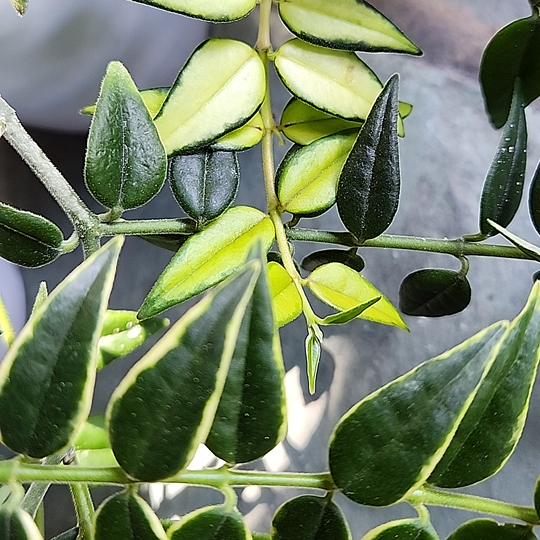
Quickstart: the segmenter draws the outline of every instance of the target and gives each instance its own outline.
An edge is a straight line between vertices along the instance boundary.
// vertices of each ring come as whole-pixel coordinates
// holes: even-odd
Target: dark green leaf
[[[464,524],[448,537],[447,540],[537,540],[536,535],[532,532],[532,527],[528,526],[513,524],[500,524],[490,519],[475,519]]]
[[[418,55],[422,54],[420,49],[409,40],[392,22],[365,1],[347,0],[290,0],[278,4],[279,13],[286,26],[295,34],[304,40],[320,46],[339,49],[373,52],[400,52]]]
[[[480,69],[480,79],[487,111],[494,126],[499,129],[506,123],[509,113],[516,81],[519,77],[522,87],[524,106],[528,105],[540,95],[540,20],[537,14],[527,18],[518,20],[511,23],[498,32],[492,39],[484,51]]]
[[[537,513],[540,517],[540,476],[537,480],[534,493],[534,505]]]
[[[209,39],[199,46],[182,69],[155,119],[156,125],[168,155],[187,153],[206,146],[222,136],[247,123],[255,114],[263,101],[266,91],[266,74],[264,65],[255,50],[243,42],[230,39]],[[202,3],[190,0],[190,4],[200,6]]]
[[[521,86],[518,82],[515,89],[509,116],[502,133],[498,148],[484,184],[480,206],[480,216],[479,225],[481,233],[487,237],[498,233],[487,221],[488,218],[505,227],[512,221],[518,209],[522,196],[526,166],[527,134],[526,120]]]
[[[489,327],[453,349],[423,364],[368,396],[348,412],[340,421],[331,439],[329,451],[330,470],[334,481],[347,497],[361,504],[384,506],[399,501],[425,482],[448,445],[473,399],[487,368],[493,360],[499,342],[506,328],[503,322]]]
[[[189,239],[190,235],[186,234],[160,234],[156,235],[141,235],[137,237],[151,244],[161,248],[166,249],[170,251],[177,252],[184,243]]]
[[[450,445],[427,481],[437,486],[454,488],[475,484],[495,474],[507,461],[517,444],[523,430],[529,406],[532,388],[536,376],[540,354],[539,346],[540,322],[540,283],[535,283],[527,304],[518,317],[513,321],[503,337],[496,357],[452,440]]]
[[[239,19],[247,15],[256,6],[256,0],[224,0],[199,2],[199,0],[134,0],[138,2],[163,9],[183,14],[192,17],[217,22],[225,22]]]
[[[0,431],[4,444],[16,452],[38,458],[42,458],[58,451],[68,444],[86,418],[90,409],[96,370],[98,341],[122,241],[118,237],[96,252],[77,268],[50,294],[46,300],[34,313],[9,350],[0,367]]]
[[[108,407],[107,415],[111,446],[120,465],[131,477],[147,481],[155,481],[169,477],[188,465],[199,443],[204,442],[208,436],[225,382],[242,320],[260,269],[260,263],[252,261],[243,270],[231,277],[184,315],[154,347],[131,370],[114,392]]]
[[[425,523],[418,519],[405,519],[382,524],[369,532],[360,540],[438,540],[438,536],[436,532],[433,528],[430,523]]]
[[[336,325],[345,324],[350,321],[362,314],[365,310],[369,308],[379,301],[382,297],[376,297],[366,302],[348,310],[336,314],[330,315],[324,318],[321,324],[328,325]]]
[[[171,260],[154,285],[144,302],[139,312],[139,319],[147,319],[179,303],[200,293],[217,284],[242,266],[254,242],[262,241],[265,249],[269,249],[274,240],[274,227],[269,217],[258,210],[250,207],[239,206],[231,208],[198,232],[190,237]]]
[[[129,74],[120,62],[110,62],[104,79],[90,129],[85,164],[85,180],[90,193],[104,206],[118,212],[144,205],[160,191],[166,178],[166,157],[164,148],[149,112]]]
[[[237,158],[235,152],[220,152],[206,149],[194,154],[176,156],[170,160],[168,175],[173,194],[180,205],[189,216],[198,222],[205,222],[216,218],[226,210],[232,203],[237,193],[240,173]]]
[[[61,246],[63,239],[62,233],[56,225],[48,220],[38,215],[17,209],[0,202],[0,256],[18,265],[29,267],[38,267],[52,262],[62,253]]]
[[[398,116],[397,103],[399,78],[394,74],[377,98],[342,169],[337,192],[337,205],[340,216],[345,226],[360,242],[376,237],[386,230],[394,218],[399,203],[400,181],[399,154],[397,134],[397,122]]]
[[[95,540],[118,540],[122,539],[139,540],[167,540],[167,536],[158,518],[146,502],[129,489],[110,496],[101,504],[96,513],[95,520]]]
[[[306,271],[311,272],[324,264],[335,262],[341,263],[349,267],[358,272],[362,271],[365,265],[364,260],[356,253],[356,249],[351,250],[329,249],[314,252],[304,258],[301,263],[301,267]]]
[[[335,503],[328,497],[321,497],[309,495],[303,495],[288,501],[277,510],[272,522],[272,540],[351,540],[351,535],[347,523],[342,513]]]
[[[237,339],[234,353],[218,408],[206,444],[214,454],[228,463],[232,464],[249,462],[264,456],[282,440],[286,433],[286,417],[283,381],[284,373],[279,336],[274,320],[266,267],[264,263],[252,297],[247,307]]]
[[[171,540],[251,540],[251,536],[240,514],[234,509],[228,509],[224,506],[213,506],[199,509],[185,516],[168,530],[168,538]]]
[[[37,526],[30,515],[20,509],[10,510],[6,505],[0,508],[0,538],[3,540],[42,540],[43,538]]]
[[[471,288],[467,278],[455,271],[442,269],[423,269],[412,273],[405,277],[401,284],[399,292],[400,304],[400,310],[405,314],[414,316],[437,317],[455,314],[463,310],[469,305],[471,297]]]
[[[132,311],[116,311],[108,310],[105,317],[102,333],[99,342],[99,356],[97,365],[97,369],[101,369],[116,359],[126,355],[132,352],[143,344],[150,336],[169,325],[169,320],[164,318],[152,318],[141,321],[137,318],[137,313]]]
[[[532,223],[537,232],[540,234],[540,163],[539,163],[533,177],[531,184],[529,196],[529,211],[531,218]]]

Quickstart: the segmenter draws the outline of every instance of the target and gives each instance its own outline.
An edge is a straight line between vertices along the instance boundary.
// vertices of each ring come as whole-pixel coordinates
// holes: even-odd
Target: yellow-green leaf
[[[258,210],[250,207],[238,206],[228,210],[218,218],[188,240],[180,249],[158,279],[145,300],[139,312],[139,318],[144,319],[151,317],[185,300],[194,296],[218,283],[242,266],[255,242],[260,241],[268,251],[274,239],[274,228],[269,217]]]
[[[307,282],[310,289],[316,297],[336,309],[345,311],[379,296],[380,300],[360,314],[358,318],[369,320],[375,322],[395,326],[407,330],[407,326],[396,309],[382,293],[353,269],[341,263],[331,263],[320,266],[307,277]]]
[[[302,300],[290,276],[283,266],[273,261],[268,263],[268,271],[269,281],[272,298],[275,322],[278,327],[284,326],[298,317],[302,312]]]

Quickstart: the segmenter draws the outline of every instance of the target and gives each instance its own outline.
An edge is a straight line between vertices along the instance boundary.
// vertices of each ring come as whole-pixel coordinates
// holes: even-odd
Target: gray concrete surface
[[[383,54],[363,56],[383,80],[396,71],[401,74],[401,98],[416,107],[406,122],[407,137],[401,142],[403,189],[399,212],[389,232],[438,237],[455,237],[477,231],[478,198],[500,135],[491,128],[484,113],[476,72],[483,46],[496,30],[513,19],[529,14],[526,0],[477,0],[474,4],[463,0],[377,0],[372,3],[392,18],[426,53],[422,59]],[[293,426],[319,419],[312,436],[292,431],[279,454],[265,464],[276,468],[288,462],[289,470],[319,471],[327,468],[326,444],[335,423],[347,409],[371,391],[428,358],[456,344],[497,319],[513,318],[524,304],[531,286],[531,276],[538,268],[536,263],[471,258],[470,280],[474,291],[470,307],[461,314],[437,320],[408,318],[410,333],[362,321],[327,332],[316,395],[307,395],[303,360],[303,321],[296,321],[282,330],[284,356],[292,394],[301,406],[292,421]],[[500,474],[470,491],[524,505],[531,504],[533,486],[540,472],[538,453],[540,422],[540,394],[535,394],[525,434],[515,454]],[[138,240],[127,240],[112,300],[112,307],[137,308],[170,256]],[[455,260],[448,256],[363,249],[366,276],[396,303],[400,280],[412,270],[429,267],[459,268]],[[43,189],[5,144],[0,142],[0,192],[2,200],[48,215],[69,231],[69,227]],[[82,194],[81,170],[85,138],[35,131],[38,141]],[[248,514],[249,523],[259,530],[268,529],[273,509],[292,495],[291,490],[248,490],[240,496],[241,509]],[[405,504],[385,509],[362,508],[339,497],[357,539],[380,522],[414,514]],[[264,208],[258,149],[241,155],[242,183],[237,202]],[[23,271],[29,298],[35,293],[39,280],[46,279],[53,287],[81,257],[77,252],[39,271]],[[201,503],[200,490],[153,493],[154,503],[162,499],[160,512],[182,514]],[[540,156],[540,113],[535,105],[528,110],[529,132],[529,180]],[[112,388],[133,359],[119,362],[100,378],[95,408],[102,409]],[[130,215],[175,217],[179,212],[167,189],[147,207]],[[432,509],[433,519],[442,539],[469,515],[461,511]],[[217,27],[218,35],[242,35],[248,42],[253,42],[253,21],[248,19],[234,25]],[[540,240],[528,222],[527,211],[523,207],[510,229],[534,243]],[[335,230],[342,229],[333,210],[311,222],[318,227]],[[276,113],[289,97],[274,79],[272,88]],[[316,246],[301,245],[296,250],[300,255],[308,252]],[[58,526],[65,524],[59,514]],[[278,159],[285,149],[277,149]],[[287,39],[283,32],[276,39]],[[214,494],[205,500],[216,501]]]

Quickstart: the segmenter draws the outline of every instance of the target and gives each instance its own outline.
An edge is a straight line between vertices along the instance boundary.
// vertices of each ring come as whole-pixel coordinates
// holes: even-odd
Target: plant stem
[[[452,255],[457,257],[468,256],[479,256],[530,260],[534,259],[516,247],[491,244],[482,244],[466,242],[461,239],[444,239],[426,238],[414,236],[394,235],[383,234],[376,238],[366,241],[360,246],[349,233],[325,231],[303,228],[286,229],[287,240],[294,241],[303,241],[336,244],[348,247],[361,247],[393,249],[430,252]]]
[[[145,235],[168,234],[193,234],[196,230],[193,222],[180,219],[156,219],[154,220],[140,220],[118,221],[111,223],[101,223],[100,228],[101,234],[105,236],[121,235]]]
[[[445,491],[434,488],[425,487],[417,490],[407,498],[408,502],[414,505],[422,504],[457,508],[475,512],[493,514],[519,520],[532,525],[540,525],[540,519],[533,508],[519,506],[495,500],[467,494]]]
[[[70,489],[76,512],[79,531],[77,538],[77,540],[93,540],[93,525],[94,509],[88,486],[84,484],[71,484]]]
[[[3,135],[8,142],[18,153],[40,180],[68,216],[79,236],[86,257],[99,247],[99,233],[98,229],[99,223],[96,217],[86,206],[67,181],[26,131],[20,122],[13,108],[4,100],[0,96],[0,123],[5,124],[5,131]]]

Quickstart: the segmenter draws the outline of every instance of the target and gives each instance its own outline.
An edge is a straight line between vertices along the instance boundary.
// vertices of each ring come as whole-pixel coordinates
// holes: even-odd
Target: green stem
[[[102,223],[99,228],[102,235],[106,236],[121,235],[145,235],[168,234],[192,234],[196,231],[194,223],[190,220],[186,221],[179,219],[156,219],[154,220],[143,220],[119,221],[112,223]]]
[[[77,538],[77,540],[93,540],[93,526],[94,508],[90,493],[87,485],[83,484],[71,484],[70,489],[76,512],[79,531]]]
[[[383,234],[376,238],[366,241],[360,246],[349,233],[325,231],[303,228],[286,229],[288,241],[301,241],[334,244],[350,247],[361,247],[395,249],[414,251],[432,252],[451,255],[458,257],[467,256],[478,256],[532,260],[536,260],[515,247],[490,244],[481,244],[465,242],[461,239],[439,239],[411,236]]]
[[[519,506],[495,500],[462,493],[456,493],[433,488],[424,487],[424,488],[417,490],[406,500],[413,505],[417,505],[422,504],[455,508],[482,513],[492,514],[522,521],[532,525],[540,525],[540,520],[536,512],[533,508]]]
[[[26,131],[20,122],[13,108],[4,100],[0,96],[0,122],[6,126],[3,136],[29,166],[68,216],[80,239],[86,257],[99,247],[99,233],[98,229],[99,223],[96,217],[86,206],[67,181]]]

